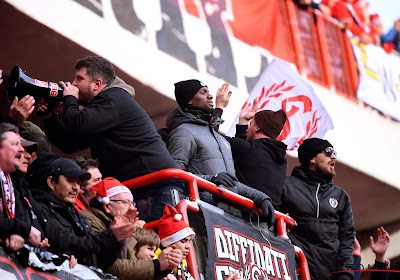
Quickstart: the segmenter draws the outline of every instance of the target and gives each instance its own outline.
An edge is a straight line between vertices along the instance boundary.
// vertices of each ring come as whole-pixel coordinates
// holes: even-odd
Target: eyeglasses
[[[332,155],[333,154],[336,158],[337,156],[337,152],[332,148],[325,148],[324,151],[326,155],[326,156],[331,157]]]
[[[115,202],[120,202],[126,206],[128,207],[132,205],[134,208],[136,205],[136,204],[133,200],[132,202],[128,200],[111,200],[110,198],[110,201]]]

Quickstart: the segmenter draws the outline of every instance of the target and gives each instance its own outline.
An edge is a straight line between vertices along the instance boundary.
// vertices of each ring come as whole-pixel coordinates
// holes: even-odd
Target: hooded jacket
[[[134,178],[167,168],[177,168],[176,164],[166,149],[165,144],[156,130],[153,123],[147,114],[133,99],[134,89],[117,77],[114,81],[97,95],[93,99],[87,106],[80,111],[77,100],[74,96],[64,96],[63,101],[63,124],[55,117],[43,120],[46,134],[53,144],[66,153],[73,153],[90,147],[93,158],[97,158],[100,163],[99,168],[104,177],[113,177],[121,181]]]
[[[195,108],[190,111],[199,113],[195,114],[183,110],[177,106],[170,114],[167,119],[167,129],[169,133],[167,140],[167,147],[171,155],[176,161],[181,169],[192,173],[209,181],[215,175],[221,172],[226,172],[235,178],[235,171],[232,156],[231,147],[228,141],[214,130],[215,127],[222,123],[221,119],[210,112],[200,109]],[[252,199],[258,207],[262,201],[271,199],[265,194],[236,181],[235,188],[230,190],[241,195]],[[201,192],[201,199],[215,204],[215,202],[209,193]],[[237,210],[229,206],[228,212],[238,214]]]
[[[287,162],[285,155],[287,146],[280,141],[268,138],[261,138],[248,142],[245,133],[248,125],[236,125],[236,138],[225,137],[230,142],[232,149],[232,153],[237,177],[240,182],[265,193],[271,197],[274,208],[277,209],[279,206],[286,174]]]
[[[341,278],[346,279],[352,279],[353,275],[349,272],[344,273],[330,274],[334,271],[353,270],[353,245],[355,232],[351,204],[349,195],[342,189],[331,182],[327,183],[320,183],[309,177],[310,172],[303,167],[295,167],[290,177],[286,178],[282,199],[281,212],[287,213],[296,220],[297,226],[292,229],[289,236],[293,243],[301,248],[306,256],[312,280],[324,280]]]

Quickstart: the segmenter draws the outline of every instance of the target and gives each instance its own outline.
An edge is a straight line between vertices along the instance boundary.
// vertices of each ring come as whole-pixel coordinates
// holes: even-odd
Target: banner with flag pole
[[[282,131],[277,139],[283,142],[288,146],[287,150],[297,150],[304,140],[313,137],[324,138],[327,131],[334,128],[331,117],[312,87],[286,62],[278,58],[275,58],[268,66],[253,89],[231,127],[226,134],[233,137],[235,133],[235,126],[243,109],[253,102],[257,97],[259,106],[257,111],[266,110],[271,110],[276,111],[282,108],[286,113],[288,118]]]

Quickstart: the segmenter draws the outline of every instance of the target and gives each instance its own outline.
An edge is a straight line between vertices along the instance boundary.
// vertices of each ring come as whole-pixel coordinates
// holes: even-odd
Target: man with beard
[[[285,112],[281,109],[277,111],[267,110],[262,110],[257,112],[258,106],[257,98],[255,99],[252,106],[250,105],[243,110],[239,117],[238,123],[236,126],[236,138],[225,137],[230,143],[232,148],[232,152],[237,178],[241,182],[265,193],[271,197],[274,208],[279,207],[284,183],[286,175],[287,161],[285,156],[287,145],[277,139],[285,124],[287,117]]]
[[[151,119],[134,99],[135,89],[115,75],[112,63],[101,57],[87,57],[77,61],[75,68],[75,78],[73,82],[60,82],[63,88],[63,124],[59,121],[56,115],[48,107],[41,107],[45,131],[50,141],[64,152],[73,153],[87,148],[91,149],[92,158],[99,160],[99,169],[104,177],[111,177],[124,181],[164,169],[178,167],[166,148]],[[154,184],[134,193],[141,219],[147,222],[160,218],[166,204],[172,204],[171,190],[175,189],[180,193],[180,198],[184,198],[185,188],[183,183],[175,179],[171,179]],[[144,209],[141,205],[150,206]],[[79,105],[84,106],[80,110]]]
[[[216,132],[218,127],[222,122],[220,117],[221,111],[214,110],[213,96],[209,91],[207,86],[198,80],[191,80],[181,81],[175,84],[175,95],[178,106],[170,114],[167,120],[167,129],[168,133],[167,144],[167,148],[181,169],[188,171],[214,183],[214,184],[225,187],[230,190],[254,201],[255,205],[261,209],[265,215],[265,220],[269,226],[273,225],[275,216],[273,207],[269,196],[238,181],[235,175],[235,171],[230,144],[224,137]],[[232,214],[239,216],[242,214],[237,208],[228,205],[205,192],[200,192],[201,200],[215,204]],[[227,96],[227,100],[231,93],[228,93],[229,84],[225,84],[217,91],[217,102],[216,106],[221,109],[225,108],[228,102],[219,101],[220,96]]]
[[[291,176],[286,178],[280,211],[287,213],[296,220],[297,226],[292,229],[289,236],[293,243],[303,250],[307,258],[311,279],[316,280],[341,279],[353,279],[353,273],[344,271],[353,269],[353,261],[354,223],[349,195],[341,188],[333,184],[333,178],[336,174],[335,172],[336,152],[328,141],[317,138],[311,138],[304,141],[298,150],[299,161],[301,165],[293,169]]]

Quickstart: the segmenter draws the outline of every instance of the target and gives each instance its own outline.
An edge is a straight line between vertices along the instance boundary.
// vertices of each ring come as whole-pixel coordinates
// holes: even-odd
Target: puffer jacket
[[[193,114],[187,111],[183,111],[180,107],[176,107],[170,114],[167,119],[167,129],[169,133],[167,140],[167,147],[172,156],[178,164],[180,168],[207,180],[211,180],[213,176],[221,172],[225,172],[236,178],[230,143],[225,138],[213,129],[223,121],[210,112],[195,108],[199,114]],[[270,200],[269,196],[261,192],[236,181],[235,186],[231,191],[246,197],[252,199],[257,206],[266,199]],[[201,199],[216,205],[216,200],[209,193],[201,192]],[[230,206],[228,208],[219,206],[233,215],[239,215],[237,209]]]
[[[289,236],[293,243],[301,248],[304,252],[307,258],[312,280],[345,279],[353,279],[352,272],[340,273],[331,274],[335,271],[353,270],[353,245],[355,232],[351,204],[349,195],[342,189],[331,182],[323,184],[311,179],[304,170],[304,167],[295,167],[290,177],[286,177],[282,198],[281,212],[287,213],[296,220],[297,226],[292,229]]]
[[[211,114],[194,115],[188,112],[184,112],[180,107],[176,107],[169,115],[167,121],[167,129],[169,133],[167,140],[167,147],[170,153],[177,163],[180,168],[187,171],[200,176],[209,181],[213,175],[222,172],[226,172],[235,177],[235,171],[232,156],[231,147],[228,141],[222,136],[211,128],[221,123],[221,119],[214,119],[210,122],[204,119],[211,118]]]
[[[150,280],[155,279],[155,266],[152,260],[138,260],[135,255],[133,250],[136,245],[137,241],[133,237],[126,240],[123,249],[121,253],[112,265],[103,269],[107,272],[117,276],[122,279],[137,279]],[[108,228],[112,222],[111,218],[104,210],[99,209],[99,205],[94,206],[91,200],[91,206],[86,209],[81,211],[81,214],[87,217],[91,222],[93,231],[97,232],[101,232]]]

